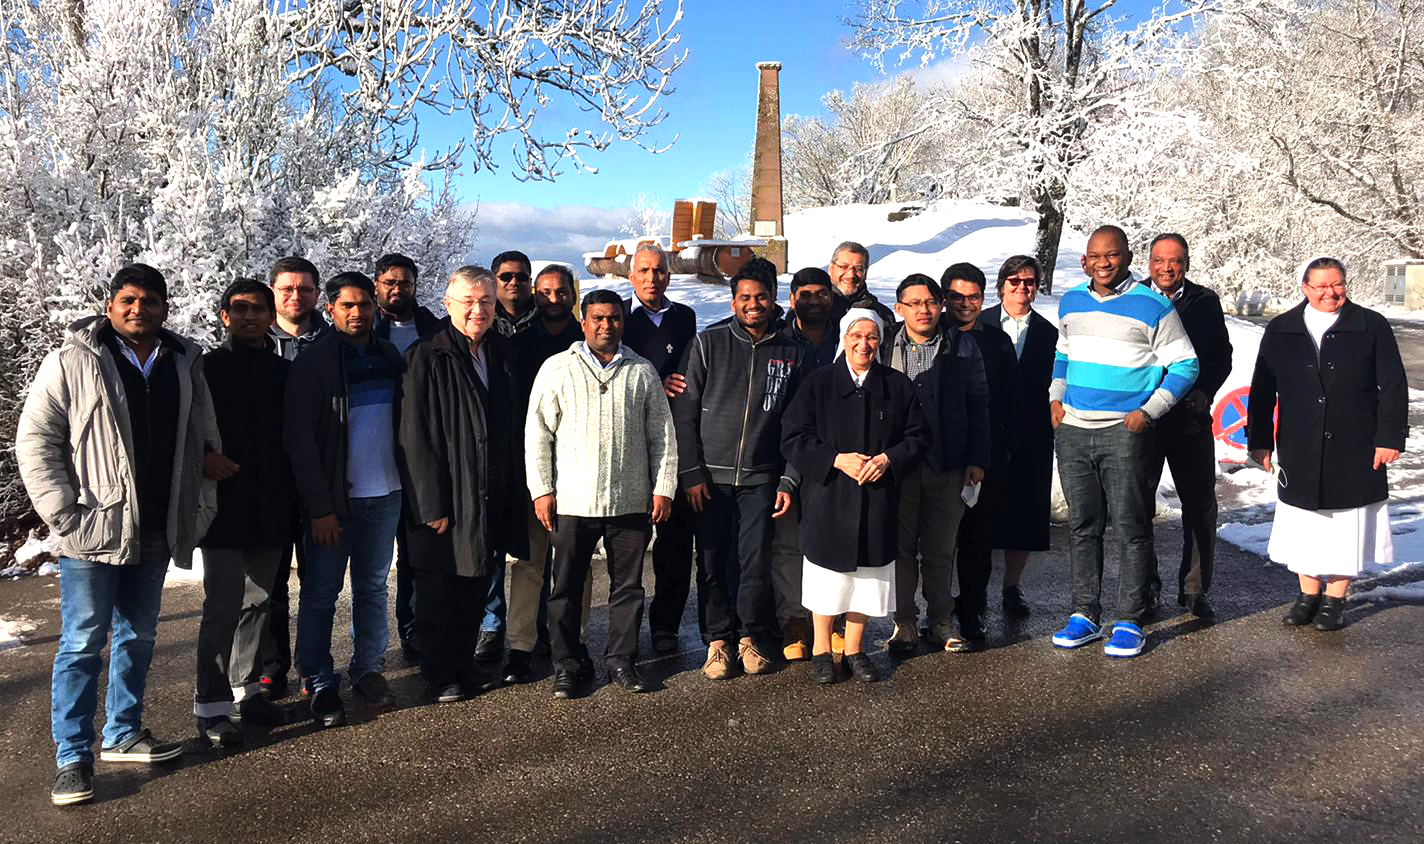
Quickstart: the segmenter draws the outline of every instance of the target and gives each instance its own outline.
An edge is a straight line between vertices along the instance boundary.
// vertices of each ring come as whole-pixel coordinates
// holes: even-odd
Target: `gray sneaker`
[[[183,751],[182,744],[177,742],[163,742],[154,737],[150,731],[145,728],[123,744],[113,747],[101,748],[100,760],[108,762],[135,763],[151,764],[169,761],[179,758]]]
[[[239,746],[244,743],[243,734],[235,722],[227,716],[207,717],[198,716],[196,722],[199,736],[204,739],[215,748],[230,748]]]
[[[94,796],[92,785],[93,774],[92,765],[80,761],[65,766],[58,771],[51,793],[51,803],[56,806],[74,805],[89,802]]]
[[[382,674],[378,672],[367,672],[353,684],[353,688],[357,694],[369,704],[376,707],[385,707],[391,703],[388,684]]]

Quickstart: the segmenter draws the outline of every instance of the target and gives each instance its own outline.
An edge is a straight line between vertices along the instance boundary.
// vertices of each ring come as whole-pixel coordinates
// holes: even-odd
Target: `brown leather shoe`
[[[771,660],[761,653],[753,639],[749,637],[743,637],[739,643],[738,656],[744,672],[750,675],[764,674],[770,672],[773,667]]]
[[[804,620],[798,619],[786,623],[783,630],[783,656],[788,662],[803,661],[810,658],[810,647],[807,637],[806,626]]]
[[[733,676],[734,670],[730,650],[726,642],[720,640],[709,644],[707,656],[702,669],[704,676],[712,680],[724,680]]]

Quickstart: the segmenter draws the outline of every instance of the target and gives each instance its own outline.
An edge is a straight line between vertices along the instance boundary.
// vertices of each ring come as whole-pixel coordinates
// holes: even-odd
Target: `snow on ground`
[[[25,638],[37,628],[36,623],[23,616],[16,617],[0,616],[0,651],[18,647],[24,644]]]
[[[1416,582],[1397,586],[1386,586],[1354,592],[1355,597],[1367,601],[1397,601],[1424,604],[1424,582]]]

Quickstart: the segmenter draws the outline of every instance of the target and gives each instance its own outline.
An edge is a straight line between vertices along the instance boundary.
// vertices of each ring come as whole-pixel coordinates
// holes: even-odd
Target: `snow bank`
[[[16,617],[0,616],[0,651],[16,648],[24,644],[25,638],[37,628],[37,624],[26,617],[20,616]]]
[[[1374,602],[1393,601],[1424,604],[1424,582],[1416,582],[1397,586],[1384,586],[1371,589],[1355,591],[1353,596],[1361,600]]]

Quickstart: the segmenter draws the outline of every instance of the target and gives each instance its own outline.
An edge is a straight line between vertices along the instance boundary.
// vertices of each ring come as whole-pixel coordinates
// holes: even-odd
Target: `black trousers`
[[[959,580],[959,592],[955,600],[955,610],[962,628],[968,619],[971,625],[982,623],[982,616],[987,606],[987,590],[991,578],[994,528],[997,519],[1002,517],[1007,501],[1007,478],[1002,471],[986,472],[979,499],[974,507],[965,506],[959,527],[957,545],[956,568]]]
[[[740,637],[750,637],[760,645],[768,644],[773,623],[771,572],[774,532],[773,513],[777,483],[753,486],[709,485],[710,495],[696,521],[699,614],[704,642],[724,641],[734,645]]]
[[[642,585],[643,559],[652,530],[649,514],[640,513],[606,517],[583,517],[558,514],[552,536],[554,548],[552,585],[548,606],[550,620],[552,655],[555,663],[579,658],[587,653],[580,641],[582,599],[596,545],[601,538],[606,552],[610,585],[607,660],[631,662],[636,656],[645,593]]]
[[[693,568],[693,544],[695,524],[695,514],[683,493],[673,496],[671,518],[657,526],[652,551],[655,592],[647,607],[650,632],[655,636],[660,634],[677,635],[690,591]]]
[[[457,682],[475,667],[474,653],[480,630],[480,624],[491,581],[491,576],[463,577],[451,571],[411,568],[410,572],[415,588],[413,630],[416,644],[421,653],[421,674],[433,688]]]
[[[1177,580],[1178,594],[1206,594],[1212,581],[1218,512],[1216,492],[1216,457],[1212,432],[1204,427],[1193,431],[1155,430],[1149,488],[1151,497],[1149,512],[1155,512],[1155,493],[1161,478],[1164,461],[1170,468],[1181,504],[1181,514],[1184,540]],[[1150,581],[1160,591],[1161,581],[1154,542],[1149,569]]]
[[[305,568],[305,549],[300,520],[295,525],[291,551],[283,551],[270,596],[270,604],[266,628],[261,648],[262,654],[262,674],[277,677],[284,677],[292,666],[291,625],[289,598],[290,559],[295,558],[297,576],[300,584]]]
[[[414,633],[414,585],[415,581],[411,564],[406,516],[403,509],[397,526],[395,567],[396,573],[395,619],[399,640],[404,643],[413,639]]]

